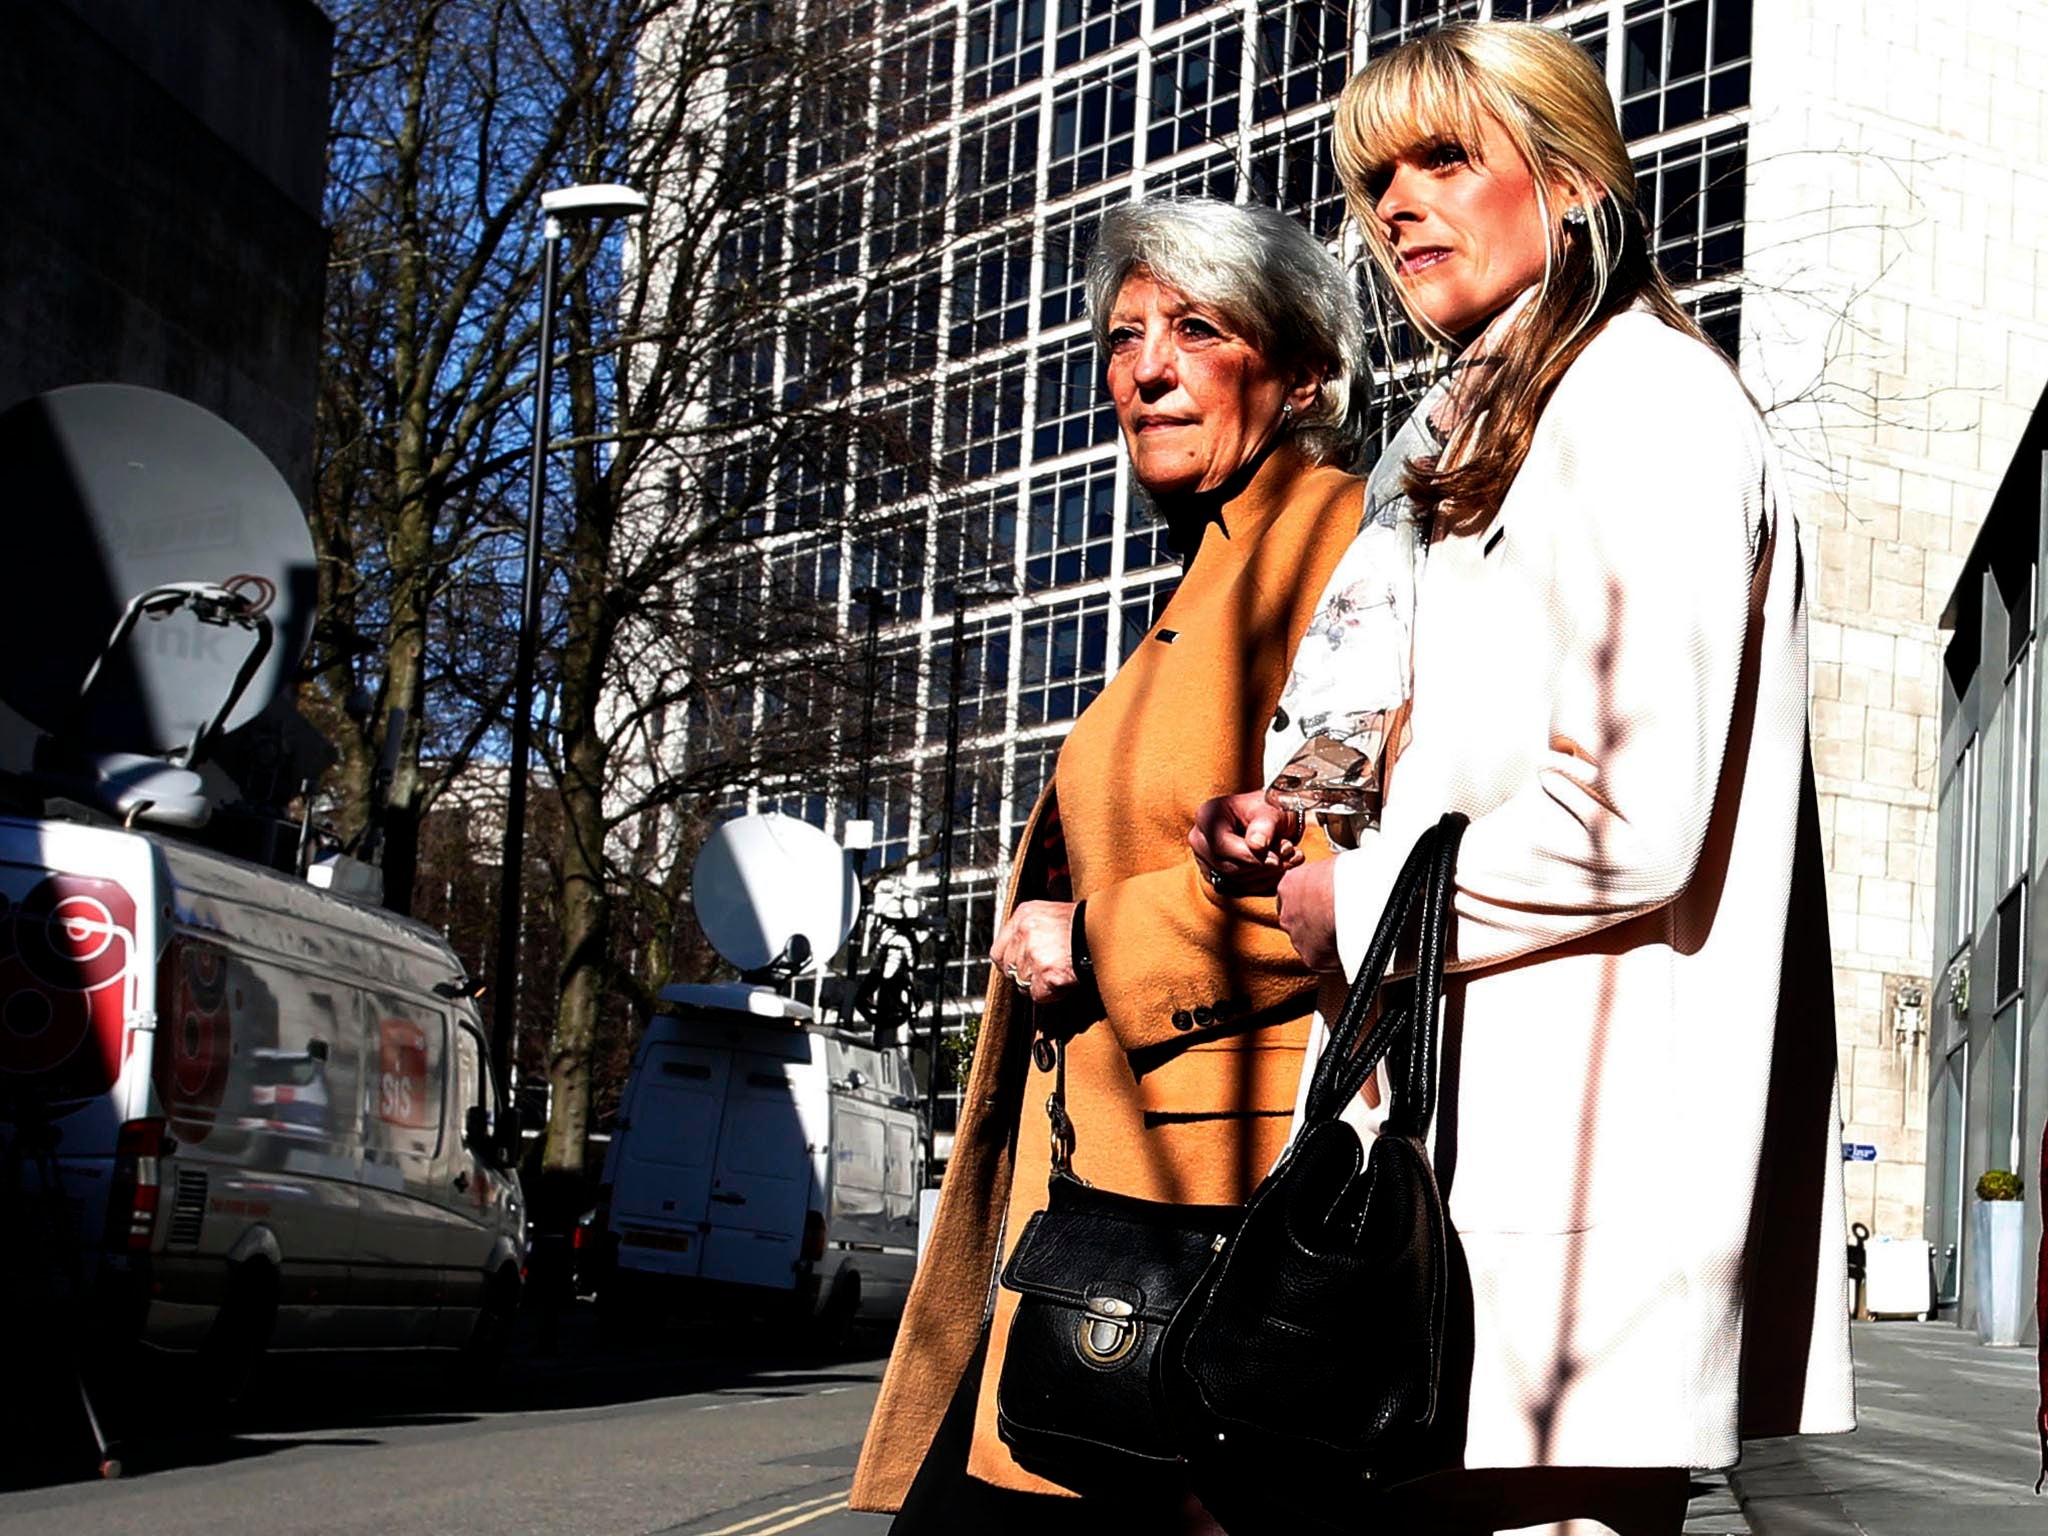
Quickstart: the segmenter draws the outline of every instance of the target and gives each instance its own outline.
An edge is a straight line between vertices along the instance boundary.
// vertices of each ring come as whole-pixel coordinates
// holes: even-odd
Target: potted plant
[[[1973,1287],[1978,1331],[1985,1344],[2018,1345],[2030,1309],[2022,1302],[2024,1212],[2022,1180],[2010,1171],[1992,1168],[1979,1177],[1975,1190]]]

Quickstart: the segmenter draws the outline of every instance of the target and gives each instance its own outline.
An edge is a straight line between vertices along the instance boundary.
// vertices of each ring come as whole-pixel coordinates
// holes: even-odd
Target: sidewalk
[[[2032,1493],[2039,1466],[2036,1363],[2033,1349],[1988,1348],[1970,1333],[1946,1323],[1885,1322],[1852,1324],[1859,1426],[1851,1435],[1752,1442],[1729,1481],[1755,1536],[2040,1536],[2048,1530],[2048,1496]]]

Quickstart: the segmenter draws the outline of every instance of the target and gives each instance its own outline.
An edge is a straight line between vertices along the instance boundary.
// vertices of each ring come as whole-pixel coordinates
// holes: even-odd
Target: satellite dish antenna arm
[[[779,986],[792,980],[809,966],[813,957],[813,947],[807,935],[799,933],[792,935],[779,953],[765,965],[741,973],[742,982],[752,985]]]
[[[187,768],[196,767],[264,662],[274,644],[274,628],[267,614],[258,611],[247,594],[211,583],[177,581],[146,590],[130,601],[107,641],[80,684],[65,734],[71,734],[82,724],[87,706],[108,659],[121,648],[143,616],[159,620],[189,605],[200,622],[223,626],[232,624],[252,631],[255,639],[213,717],[202,722],[185,748],[168,754]]]

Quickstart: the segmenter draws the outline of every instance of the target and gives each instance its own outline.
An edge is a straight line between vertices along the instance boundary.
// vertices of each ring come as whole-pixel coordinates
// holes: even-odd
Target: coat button
[[[1193,1020],[1196,1026],[1206,1026],[1212,1022],[1216,1016],[1211,1008],[1204,1006],[1193,1009]]]
[[[1194,1024],[1194,1018],[1188,1010],[1182,1009],[1175,1012],[1172,1016],[1172,1024],[1175,1029],[1185,1031],[1191,1029]]]

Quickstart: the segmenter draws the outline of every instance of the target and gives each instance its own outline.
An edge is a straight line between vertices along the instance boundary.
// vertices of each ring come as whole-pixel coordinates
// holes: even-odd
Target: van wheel
[[[470,1338],[459,1353],[455,1373],[465,1384],[479,1386],[487,1384],[495,1377],[502,1363],[519,1306],[519,1280],[517,1272],[508,1267],[499,1270],[486,1285],[483,1303]]]
[[[596,1296],[597,1331],[600,1345],[608,1351],[623,1350],[647,1334],[652,1320],[651,1310],[624,1285],[615,1282],[601,1287]]]
[[[225,1411],[245,1401],[252,1391],[275,1324],[277,1308],[277,1277],[269,1265],[260,1259],[250,1259],[233,1267],[219,1313],[199,1350],[200,1374],[215,1408]]]
[[[846,1270],[837,1275],[824,1305],[812,1321],[808,1333],[808,1342],[813,1349],[822,1352],[835,1352],[845,1345],[860,1304],[860,1280],[857,1272]]]

